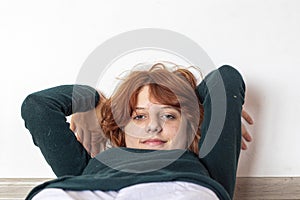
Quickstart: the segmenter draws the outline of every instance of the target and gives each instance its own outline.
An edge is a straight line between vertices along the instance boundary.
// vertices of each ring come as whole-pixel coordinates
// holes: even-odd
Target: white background
[[[172,30],[182,34],[197,42],[208,54],[216,65],[230,64],[236,67],[243,75],[247,85],[247,96],[245,107],[253,117],[256,125],[248,127],[254,138],[247,151],[242,152],[238,172],[238,176],[300,176],[300,144],[300,135],[299,130],[300,96],[299,92],[300,80],[299,75],[300,67],[300,1],[283,0],[219,1],[203,1],[189,0],[185,1],[163,0],[142,1],[138,0],[82,1],[66,1],[62,0],[42,1],[2,0],[0,4],[0,64],[1,68],[0,77],[0,122],[1,126],[0,151],[0,177],[54,177],[53,173],[44,160],[38,148],[33,145],[30,134],[25,127],[20,115],[20,107],[23,100],[29,93],[57,85],[75,83],[79,71],[84,61],[93,50],[102,43],[113,36],[131,30],[143,28],[160,28]]]

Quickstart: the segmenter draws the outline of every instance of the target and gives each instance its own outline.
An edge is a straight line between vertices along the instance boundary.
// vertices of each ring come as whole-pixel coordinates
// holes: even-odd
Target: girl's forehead
[[[135,109],[137,110],[141,109],[139,110],[146,109],[175,109],[174,107],[170,105],[166,105],[157,103],[148,102],[145,104],[138,104]]]
[[[137,97],[137,105],[141,105],[139,104],[146,106],[144,107],[151,106],[153,104],[159,104],[159,102],[157,100],[150,96],[150,93],[149,86],[144,86],[139,93]]]
[[[148,109],[152,108],[161,109],[175,109],[174,105],[166,103],[166,102],[163,103],[161,102],[153,96],[152,96],[150,92],[150,88],[147,84],[146,86],[142,87],[140,91],[137,96],[137,100],[136,104],[135,109]],[[166,96],[162,99],[171,98],[173,97],[171,97]]]

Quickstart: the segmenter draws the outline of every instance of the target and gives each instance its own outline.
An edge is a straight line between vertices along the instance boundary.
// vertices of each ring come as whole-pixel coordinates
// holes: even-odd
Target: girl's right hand
[[[76,113],[71,116],[70,128],[75,134],[77,139],[84,147],[91,156],[91,157],[95,157],[97,154],[105,149],[105,147],[107,139],[106,139],[100,126],[97,118],[95,109],[86,112],[82,112]]]

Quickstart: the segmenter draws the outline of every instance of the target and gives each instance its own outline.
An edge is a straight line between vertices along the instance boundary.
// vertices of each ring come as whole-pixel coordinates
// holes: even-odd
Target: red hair
[[[199,127],[203,118],[203,107],[198,100],[195,92],[196,86],[196,80],[193,74],[188,69],[178,69],[174,71],[169,71],[162,63],[157,63],[148,70],[138,71],[133,71],[125,78],[111,97],[105,101],[99,103],[103,104],[96,110],[98,119],[105,135],[111,142],[115,146],[122,147],[126,147],[124,130],[122,130],[130,120],[137,103],[137,98],[140,91],[145,85],[149,86],[150,99],[151,97],[161,104],[175,106],[187,120],[189,129],[187,135],[189,139],[190,143],[189,149],[198,155],[198,143],[201,135]]]

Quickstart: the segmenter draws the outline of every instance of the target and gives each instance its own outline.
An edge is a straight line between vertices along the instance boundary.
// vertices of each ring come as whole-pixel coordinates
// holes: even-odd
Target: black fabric
[[[198,86],[196,91],[204,107],[204,120],[201,127],[202,136],[199,143],[200,151],[199,157],[190,151],[176,150],[167,150],[159,151],[122,148],[114,148],[103,152],[92,159],[87,152],[77,140],[66,121],[66,116],[76,112],[86,111],[94,108],[99,100],[99,94],[92,87],[80,85],[65,85],[52,88],[31,94],[24,101],[22,105],[22,114],[26,128],[30,131],[35,145],[39,147],[46,160],[52,168],[58,178],[35,187],[26,198],[30,199],[42,189],[52,187],[73,190],[118,190],[124,187],[139,183],[169,181],[183,181],[192,182],[209,188],[215,192],[220,199],[232,199],[235,185],[236,172],[241,142],[241,111],[244,100],[245,85],[239,72],[230,66],[223,66],[208,75]],[[135,157],[128,157],[128,152],[134,153]],[[146,160],[144,155],[151,155]],[[138,171],[145,168],[149,171]],[[178,158],[171,162],[174,156]]]

